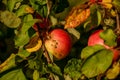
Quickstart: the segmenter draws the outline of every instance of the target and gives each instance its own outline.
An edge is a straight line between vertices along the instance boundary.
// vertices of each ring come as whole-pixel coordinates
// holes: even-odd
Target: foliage
[[[114,79],[120,79],[120,55],[118,60],[114,62],[113,61],[114,54],[111,49],[107,49],[101,45],[87,46],[89,36],[96,30],[103,29],[103,32],[100,33],[100,38],[104,40],[105,44],[111,47],[110,48],[118,50],[120,49],[120,47],[118,39],[120,35],[120,0],[107,0],[108,2],[97,0],[0,0],[0,80],[91,80]],[[45,40],[51,38],[48,35],[50,31],[57,28],[62,29],[69,33],[72,41],[72,48],[69,55],[63,59],[58,60],[46,50],[45,44]],[[31,51],[30,49],[35,49]],[[29,51],[28,47],[29,46]]]

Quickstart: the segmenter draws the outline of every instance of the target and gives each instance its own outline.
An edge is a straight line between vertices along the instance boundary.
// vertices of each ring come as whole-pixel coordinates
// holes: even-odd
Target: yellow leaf
[[[28,52],[34,52],[40,49],[42,45],[42,41],[39,37],[38,35],[37,35],[33,37],[30,41],[28,45],[26,46],[25,47]]]
[[[116,78],[120,73],[120,66],[119,62],[114,64],[113,63],[113,68],[109,69],[107,72],[106,77],[111,80],[112,78],[112,80]]]
[[[72,8],[72,9],[66,19],[66,23],[65,23],[65,30],[66,28],[74,28],[80,25],[80,24],[82,24],[83,22],[86,21],[86,20],[90,16],[90,9],[89,8],[83,9],[81,7],[83,7],[81,5],[78,5]],[[84,6],[83,6],[84,7]]]

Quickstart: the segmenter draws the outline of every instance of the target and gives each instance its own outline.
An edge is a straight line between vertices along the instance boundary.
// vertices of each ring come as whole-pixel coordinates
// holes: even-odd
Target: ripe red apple
[[[51,31],[48,36],[49,36],[49,40],[48,38],[45,42],[45,46],[48,52],[52,54],[53,54],[54,57],[58,59],[62,59],[66,57],[69,53],[71,49],[72,44],[71,39],[71,38],[67,32],[61,29],[55,29]]]
[[[94,46],[95,44],[99,44],[104,46],[105,48],[109,49],[110,47],[106,45],[105,44],[103,39],[101,38],[100,37],[100,32],[104,31],[102,30],[97,30],[91,34],[88,40],[88,46]]]
[[[99,44],[103,46],[107,49],[111,50],[114,54],[113,57],[113,61],[116,61],[119,57],[120,51],[116,49],[114,49],[114,48],[109,46],[105,44],[103,39],[101,38],[100,37],[100,33],[104,30],[96,30],[95,32],[91,34],[88,40],[88,46],[93,46],[97,44]]]

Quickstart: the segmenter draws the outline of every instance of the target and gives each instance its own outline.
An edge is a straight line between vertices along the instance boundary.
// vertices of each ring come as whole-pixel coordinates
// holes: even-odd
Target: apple
[[[120,52],[120,50],[118,50],[105,44],[104,41],[100,36],[100,33],[104,30],[101,29],[99,30],[97,30],[91,34],[88,40],[88,46],[93,46],[97,44],[99,44],[103,46],[107,49],[111,50],[114,54],[113,57],[113,61],[114,61],[118,60]]]
[[[101,38],[100,38],[99,34],[100,36],[100,32],[104,31],[101,29],[102,30],[97,30],[91,34],[88,40],[88,46],[93,46],[97,44],[103,45],[105,48],[109,49],[110,47],[105,44],[103,39]]]
[[[59,60],[65,58],[69,53],[71,49],[72,45],[71,37],[70,36],[65,30],[61,29],[55,29],[51,31],[48,36],[49,38],[45,40],[45,46],[48,52],[52,54],[55,58]]]

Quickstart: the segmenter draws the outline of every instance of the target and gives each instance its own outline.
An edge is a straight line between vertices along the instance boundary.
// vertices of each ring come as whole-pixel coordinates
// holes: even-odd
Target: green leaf
[[[30,38],[29,33],[27,31],[26,33],[22,33],[18,34],[15,38],[15,44],[18,48],[18,46],[23,46],[29,42]]]
[[[25,76],[22,71],[22,69],[15,69],[17,70],[13,70],[7,73],[0,78],[0,80],[27,80]]]
[[[81,67],[82,63],[81,65],[81,60],[79,59],[72,58],[74,59],[69,60],[67,64],[64,69],[64,73],[67,75],[68,75],[73,79],[78,80],[81,76],[81,71],[80,73]]]
[[[35,59],[37,60],[30,59],[29,61],[28,59],[29,68],[31,69],[38,70],[42,70],[43,69],[43,65],[42,60]]]
[[[95,45],[93,46],[88,46],[83,49],[82,48],[81,57],[82,59],[86,59],[97,52],[103,49],[106,49],[101,45]]]
[[[0,65],[0,73],[1,73],[14,67],[16,67],[15,60],[16,55],[15,54],[11,54],[8,58],[9,59],[5,59],[7,60],[5,61],[1,64]],[[1,80],[1,79],[0,78],[0,80]],[[4,80],[4,79],[3,78],[3,80]]]
[[[29,14],[25,16],[23,20],[23,24],[21,30],[22,33],[24,33],[28,31],[35,23],[39,21],[39,19],[33,19],[33,16],[30,14]]]
[[[115,34],[112,29],[108,29],[100,33],[100,36],[103,40],[104,38],[105,44],[107,44],[109,46],[116,46],[117,45],[116,40],[117,36]]]
[[[98,26],[100,24],[101,20],[101,14],[97,8],[98,6],[95,4],[91,6],[90,9],[91,15],[90,13],[91,17],[91,24],[94,26]]]
[[[12,12],[14,8],[16,3],[24,1],[22,0],[8,0],[7,2],[7,6],[9,11]]]
[[[112,62],[113,55],[112,51],[105,49],[102,50],[98,52],[96,52],[96,54],[88,58],[83,64],[81,70],[84,75],[89,78],[91,78],[101,74],[105,72],[110,66]]]
[[[53,73],[57,75],[62,76],[62,73],[60,68],[58,68],[60,67],[55,64],[48,64],[48,70]]]
[[[97,25],[99,26],[101,22],[102,18],[101,14],[99,10],[97,10],[97,12],[98,24]]]
[[[35,9],[37,13],[38,12],[42,17],[46,17],[47,15],[47,4],[46,0],[30,0],[30,3],[34,9],[34,11]]]
[[[38,20],[37,19],[33,19],[32,15],[30,14],[26,16],[25,16],[23,20],[23,24],[20,31],[18,31],[16,36],[15,39],[15,45],[18,46],[23,46],[29,42],[31,36],[28,34],[30,34],[29,30]]]
[[[7,11],[4,11],[0,12],[0,22],[4,23],[4,24],[10,28],[17,28],[21,23],[21,19],[17,17],[14,13]]]
[[[31,9],[33,9],[29,7],[31,6],[27,5],[21,5],[20,8],[14,13],[18,16],[22,16],[28,13],[30,13],[26,10],[27,8]]]
[[[24,58],[24,59],[28,57],[31,53],[22,48],[19,48],[18,54],[16,54],[22,58]]]
[[[39,71],[38,70],[34,70],[33,75],[33,80],[39,80],[40,75],[39,77]]]

